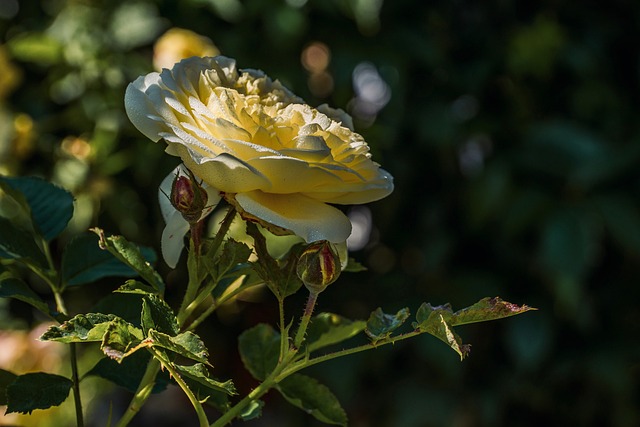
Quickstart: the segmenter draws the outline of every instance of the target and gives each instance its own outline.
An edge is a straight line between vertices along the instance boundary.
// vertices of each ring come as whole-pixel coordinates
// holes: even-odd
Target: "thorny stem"
[[[295,348],[299,348],[304,340],[305,334],[310,321],[311,316],[315,307],[316,301],[317,301],[318,293],[310,292],[304,312],[301,321],[298,331],[297,331],[294,343]]]

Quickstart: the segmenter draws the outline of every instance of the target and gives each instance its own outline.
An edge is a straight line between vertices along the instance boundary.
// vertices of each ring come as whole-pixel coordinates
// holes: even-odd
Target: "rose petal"
[[[167,224],[162,233],[161,248],[162,254],[165,261],[170,268],[175,268],[178,262],[184,246],[184,237],[189,229],[189,223],[183,218],[181,213],[176,210],[167,222]]]
[[[156,111],[145,92],[150,87],[159,83],[160,79],[158,73],[151,73],[147,75],[139,77],[127,87],[125,94],[125,109],[129,118],[136,128],[147,137],[156,143],[160,139],[159,134],[164,128],[163,123],[150,119],[149,115],[153,115]]]
[[[345,242],[351,231],[351,224],[348,218],[338,209],[308,197],[298,194],[289,194],[283,195],[266,193],[259,191],[237,194],[235,198],[240,207],[248,213],[267,222],[289,230],[301,237],[307,242],[326,240],[335,243]]]

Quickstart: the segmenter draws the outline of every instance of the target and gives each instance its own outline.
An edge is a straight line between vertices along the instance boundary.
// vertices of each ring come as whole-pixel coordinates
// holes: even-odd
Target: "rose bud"
[[[186,221],[192,224],[199,221],[202,213],[206,206],[208,198],[206,191],[194,180],[190,179],[189,177],[177,175],[173,182],[170,198],[172,204],[176,210],[180,212]]]
[[[337,280],[341,272],[341,265],[340,258],[330,242],[324,240],[312,243],[303,251],[298,260],[296,272],[298,276],[310,292],[317,294],[321,292],[330,284]]]

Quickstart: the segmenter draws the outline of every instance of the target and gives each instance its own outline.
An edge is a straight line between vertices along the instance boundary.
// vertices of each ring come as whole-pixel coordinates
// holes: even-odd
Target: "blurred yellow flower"
[[[20,69],[15,66],[11,61],[9,55],[4,47],[5,46],[0,46],[0,99],[3,99],[19,84],[22,77]]]
[[[207,184],[221,192],[226,199],[237,207],[245,218],[258,220],[272,231],[297,234],[308,242],[326,240],[336,243],[345,242],[351,231],[350,221],[341,211],[329,204],[361,204],[384,198],[394,189],[392,176],[372,161],[368,146],[361,136],[328,115],[307,105],[278,82],[255,70],[237,70],[234,60],[223,57],[210,58],[190,58],[175,65],[173,69],[141,76],[126,89],[125,106],[130,120],[146,136],[154,141],[164,139],[167,143],[166,153],[180,157],[186,166]],[[341,115],[349,122],[344,112],[323,108],[330,115]]]
[[[220,54],[219,50],[209,38],[197,34],[189,30],[178,28],[171,28],[158,39],[154,46],[154,55],[153,60],[154,68],[159,71],[165,68],[171,69],[174,64],[186,58],[194,56],[215,56]]]

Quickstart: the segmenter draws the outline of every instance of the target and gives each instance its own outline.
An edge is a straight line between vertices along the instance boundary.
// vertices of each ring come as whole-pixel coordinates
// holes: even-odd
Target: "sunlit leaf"
[[[380,307],[373,312],[371,314],[367,322],[365,331],[374,343],[388,337],[398,328],[404,323],[410,314],[409,308],[404,308],[398,311],[395,315],[385,314]]]
[[[277,364],[280,348],[280,334],[268,324],[259,324],[245,331],[238,337],[240,355],[244,365],[254,378],[260,380],[264,380],[273,370]]]
[[[313,317],[307,331],[307,336],[306,340],[308,347],[308,351],[312,352],[323,347],[339,343],[352,337],[365,330],[367,323],[364,321],[353,321],[332,313],[322,313]]]
[[[101,345],[101,349],[105,355],[119,362],[128,356],[132,354],[141,348],[152,345],[147,340],[143,341],[143,335],[142,331],[124,320],[117,318],[109,322],[103,337]]]
[[[299,374],[293,374],[280,382],[277,387],[281,393],[290,403],[315,417],[318,420],[328,424],[346,426],[348,421],[346,414],[334,394],[326,387],[313,378]]]
[[[151,343],[154,347],[158,347],[166,349],[192,360],[203,363],[208,364],[208,352],[206,347],[200,338],[194,333],[187,331],[176,336],[172,336],[151,329],[148,334]]]
[[[68,378],[58,375],[39,372],[37,373],[30,373],[18,376],[7,388],[7,409],[6,413],[13,413],[15,412],[29,414],[34,410],[39,409],[45,409],[59,405],[65,401],[73,384]]]
[[[110,323],[118,318],[114,315],[110,314],[92,313],[80,314],[58,326],[50,326],[39,339],[43,341],[54,341],[66,343],[77,342],[89,342],[102,341],[104,335]]]
[[[143,298],[141,321],[142,328],[145,333],[152,329],[172,336],[176,336],[180,330],[177,319],[172,310],[164,300],[152,294],[147,294]]]
[[[262,409],[265,403],[260,400],[252,400],[239,415],[239,418],[246,421],[258,418],[262,415]]]

